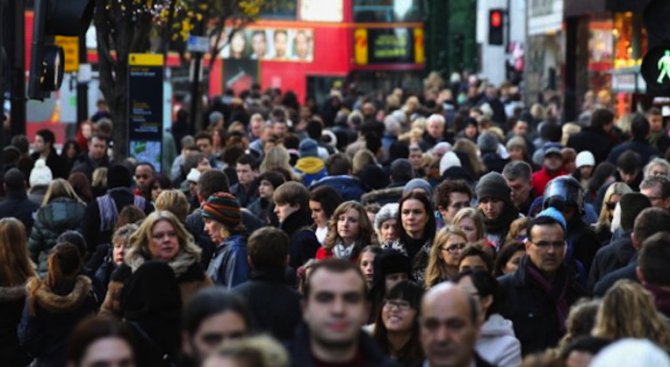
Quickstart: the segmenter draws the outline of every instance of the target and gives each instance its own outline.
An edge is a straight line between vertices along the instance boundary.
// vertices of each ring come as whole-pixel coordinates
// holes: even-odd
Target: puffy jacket
[[[329,186],[338,192],[345,201],[354,200],[358,201],[366,191],[363,185],[359,179],[355,177],[347,175],[341,175],[337,176],[327,176],[317,181],[313,181],[310,186],[310,191],[321,186]]]
[[[39,209],[28,241],[28,247],[32,258],[38,265],[38,272],[42,277],[47,271],[47,259],[51,250],[56,244],[56,240],[59,235],[67,230],[77,229],[81,224],[84,218],[86,210],[86,206],[73,199],[66,197],[59,197]]]
[[[480,334],[475,347],[477,354],[492,364],[501,367],[515,367],[520,365],[522,360],[521,355],[521,345],[519,341],[515,336],[513,326],[511,321],[504,318],[500,315],[496,313],[489,316],[489,317],[481,327]]]
[[[308,188],[312,182],[319,180],[327,176],[327,171],[324,163],[321,159],[314,157],[305,157],[299,159],[296,163],[294,168],[296,172],[302,176],[303,183]]]

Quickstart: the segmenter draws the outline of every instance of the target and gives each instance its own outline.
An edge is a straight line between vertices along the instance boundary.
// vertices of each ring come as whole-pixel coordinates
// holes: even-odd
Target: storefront
[[[528,15],[528,47],[525,71],[526,89],[526,100],[530,103],[543,100],[545,93],[561,91],[563,87],[561,78],[564,62],[565,46],[563,28],[563,0],[529,0],[527,9]]]

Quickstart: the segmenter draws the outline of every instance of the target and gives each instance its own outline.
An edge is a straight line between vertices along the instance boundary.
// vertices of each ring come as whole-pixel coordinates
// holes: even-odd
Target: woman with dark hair
[[[597,165],[595,169],[587,190],[584,196],[584,201],[589,203],[596,204],[600,195],[604,195],[604,192],[603,188],[616,181],[616,173],[617,171],[616,166],[608,162],[602,162]],[[600,205],[594,205],[594,209],[599,210]]]
[[[520,242],[511,242],[503,246],[503,247],[498,254],[496,260],[493,274],[497,277],[510,273],[515,272],[519,265],[521,259],[526,253],[524,244]]]
[[[458,272],[471,271],[484,271],[490,273],[493,271],[494,261],[493,257],[479,245],[475,244],[468,244],[460,254],[460,258],[458,261]]]
[[[80,147],[75,140],[69,140],[64,143],[62,148],[60,156],[64,164],[66,173],[69,174],[72,168],[77,157],[81,151]]]
[[[91,183],[84,173],[80,172],[74,172],[68,176],[68,181],[77,195],[78,195],[81,200],[88,204],[94,199],[94,195],[91,187]]]
[[[479,338],[475,347],[477,353],[488,362],[496,366],[519,366],[521,362],[521,344],[515,336],[512,322],[504,318],[498,313],[500,305],[504,302],[504,291],[490,272],[477,271],[473,272],[468,271],[458,275],[454,281],[479,300],[484,322],[481,327]]]
[[[162,191],[172,189],[172,183],[168,177],[162,174],[158,174],[151,180],[147,186],[150,191],[150,200],[153,205]]]
[[[80,252],[74,245],[67,243],[61,243],[54,247],[48,259],[48,271],[45,279],[33,278],[27,284],[27,298],[18,332],[19,341],[23,349],[36,359],[32,366],[61,366],[65,364],[67,341],[77,323],[86,317],[94,315],[95,305],[91,281],[88,277],[81,275],[82,261]]]
[[[320,260],[333,257],[340,258],[344,258],[357,262],[361,249],[370,244],[373,231],[368,217],[364,207],[360,203],[353,201],[348,201],[339,205],[331,217],[329,223],[328,235],[323,246],[316,251],[316,259]]]
[[[122,323],[111,318],[95,317],[83,321],[76,327],[69,341],[67,351],[67,362],[69,367],[83,367],[116,366],[132,367],[136,366],[132,335],[129,329]]]
[[[384,299],[383,304],[377,315],[373,334],[373,338],[377,341],[383,352],[391,357],[402,366],[415,366],[422,362],[424,357],[419,338],[420,336],[419,323],[421,298],[423,294],[423,288],[409,281],[403,281],[391,288]]]
[[[427,266],[431,248],[436,232],[436,222],[432,205],[430,200],[424,192],[420,191],[413,191],[404,195],[400,201],[396,225],[396,232],[399,239],[392,244],[385,246],[393,248],[406,254],[412,263],[412,274],[415,281],[422,283],[424,278],[424,273]]]
[[[365,278],[368,288],[371,289],[374,279],[374,261],[377,256],[383,252],[380,246],[374,245],[370,245],[365,247],[361,250],[360,255],[358,259],[358,264]]]
[[[309,201],[309,206],[314,224],[312,227],[320,244],[324,245],[328,232],[328,221],[337,207],[343,202],[343,199],[337,191],[328,186],[321,186],[311,190]]]

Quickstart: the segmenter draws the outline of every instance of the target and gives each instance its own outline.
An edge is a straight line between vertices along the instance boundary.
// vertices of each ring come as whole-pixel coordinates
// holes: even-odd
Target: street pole
[[[77,120],[75,126],[78,127],[81,122],[88,119],[88,81],[79,80],[79,77],[81,77],[81,72],[78,77],[77,84]],[[79,42],[78,53],[79,63],[80,67],[87,64],[87,59],[86,38],[84,33],[79,36]]]
[[[9,28],[13,29],[13,35],[11,41],[11,46],[9,50],[5,46],[6,54],[12,58],[8,60],[11,72],[9,74],[11,109],[11,131],[12,135],[26,134],[26,112],[25,69],[25,23],[24,19],[25,7],[25,0],[13,0],[9,2],[9,7],[5,13],[8,14]]]
[[[0,160],[0,164],[1,172],[4,173],[4,161],[5,135],[4,120],[5,122],[4,106],[5,84],[5,77],[7,64],[6,61],[6,55],[4,45],[4,35],[0,35],[0,109],[2,110],[2,114],[0,120],[2,123],[0,130],[0,148],[3,155]],[[5,0],[0,0],[0,32],[4,32],[5,21]]]

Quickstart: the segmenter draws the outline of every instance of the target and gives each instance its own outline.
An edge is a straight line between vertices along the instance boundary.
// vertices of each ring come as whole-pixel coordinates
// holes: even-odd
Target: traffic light
[[[500,46],[504,44],[504,24],[505,14],[503,9],[491,9],[489,13],[489,38],[488,36],[489,45],[496,45]]]
[[[43,100],[51,92],[59,88],[63,78],[64,56],[62,48],[55,45],[53,39],[55,35],[72,36],[84,36],[93,16],[94,0],[35,0],[34,7],[33,33],[32,38],[30,72],[28,88],[28,96],[32,99]]]
[[[670,26],[667,21],[670,16],[670,2],[663,0],[652,0],[646,7],[644,11],[643,18],[644,23],[647,30],[648,40],[648,50],[643,59],[641,67],[641,73],[647,84],[647,94],[658,96],[670,96]]]

